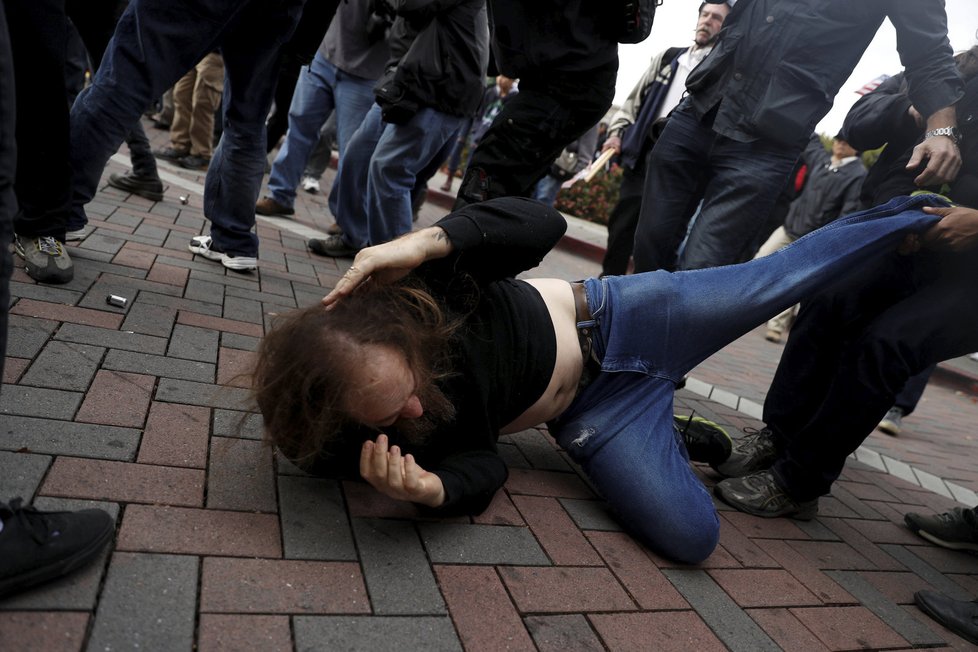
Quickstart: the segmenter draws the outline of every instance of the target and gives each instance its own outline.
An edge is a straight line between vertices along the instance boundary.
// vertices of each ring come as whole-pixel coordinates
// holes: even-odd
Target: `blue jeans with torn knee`
[[[689,564],[701,561],[711,554],[719,538],[719,522],[711,497],[690,468],[685,448],[673,425],[673,397],[676,383],[700,362],[772,316],[817,291],[825,289],[892,253],[906,234],[923,231],[940,218],[922,212],[919,207],[941,201],[932,196],[896,199],[883,206],[848,216],[803,237],[774,254],[742,264],[676,273],[662,271],[586,280],[585,285],[592,321],[579,323],[579,328],[591,328],[594,353],[601,362],[601,373],[550,426],[556,440],[582,468],[634,535],[657,553]]]

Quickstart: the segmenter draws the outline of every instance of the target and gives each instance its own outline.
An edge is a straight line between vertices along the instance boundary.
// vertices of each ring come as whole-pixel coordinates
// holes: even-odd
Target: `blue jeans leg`
[[[538,183],[534,189],[533,198],[549,206],[553,206],[557,196],[561,188],[562,180],[559,179],[547,173]]]
[[[414,187],[418,176],[436,157],[443,148],[456,134],[464,118],[443,113],[430,108],[422,108],[405,125],[387,125],[370,161],[367,190],[367,216],[369,228],[369,243],[375,245],[388,241],[412,230],[412,211],[411,192]]]
[[[673,450],[672,399],[676,382],[702,360],[787,307],[861,269],[870,267],[892,252],[907,233],[922,231],[939,219],[917,209],[936,200],[931,197],[897,198],[884,206],[842,218],[771,255],[739,265],[673,273],[663,271],[586,280],[587,297],[594,320],[592,334],[595,355],[601,361],[602,373],[551,427],[558,441],[584,468],[597,488],[622,516],[627,526],[651,548],[681,561],[698,561],[708,555],[716,541],[716,519],[690,469],[679,462],[681,450]]]
[[[370,241],[366,213],[367,177],[371,158],[384,130],[380,107],[374,103],[352,136],[340,161],[329,199],[330,209],[343,233],[344,242],[354,247],[366,247]]]
[[[266,159],[266,139],[265,122],[272,102],[281,46],[289,37],[301,12],[303,0],[289,0],[281,2],[253,2],[248,5],[223,40],[222,49],[225,66],[225,84],[223,102],[224,127],[220,143],[214,153],[205,181],[204,214],[212,222],[210,233],[218,250],[250,257],[258,255],[258,237],[253,231],[255,223],[255,204],[258,198]]]
[[[684,445],[672,424],[674,383],[638,373],[602,373],[575,401],[570,410],[550,427],[555,439],[582,467],[599,492],[609,503],[632,534],[658,554],[686,563],[698,563],[712,554],[719,537],[719,521],[711,497],[690,466]]]
[[[207,54],[217,48],[243,8],[249,4],[246,0],[132,0],[122,15],[90,86],[79,94],[71,110],[71,134],[69,155],[72,171],[72,204],[83,207],[92,199],[107,161],[148,106]]]
[[[273,164],[269,178],[268,187],[271,196],[277,203],[289,207],[294,205],[296,189],[306,162],[318,140],[320,129],[334,109],[335,101],[336,68],[318,52],[311,64],[301,68],[289,110],[286,136]]]
[[[347,145],[363,121],[368,112],[374,104],[373,88],[375,84],[375,80],[369,80],[338,70],[335,91],[336,113],[336,136],[339,157],[341,161],[345,154]],[[331,194],[327,201],[331,212],[335,215],[337,207]]]

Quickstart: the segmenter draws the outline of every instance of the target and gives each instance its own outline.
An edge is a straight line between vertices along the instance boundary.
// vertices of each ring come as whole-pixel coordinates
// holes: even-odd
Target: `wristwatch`
[[[947,127],[943,127],[930,130],[925,133],[925,140],[935,136],[944,136],[948,137],[953,141],[955,145],[959,145],[963,139],[963,136],[958,128],[954,126]]]

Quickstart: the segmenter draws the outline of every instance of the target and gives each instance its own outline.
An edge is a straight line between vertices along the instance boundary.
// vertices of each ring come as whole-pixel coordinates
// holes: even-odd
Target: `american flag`
[[[858,95],[865,95],[873,91],[891,76],[886,74],[882,74],[864,85],[855,91]]]

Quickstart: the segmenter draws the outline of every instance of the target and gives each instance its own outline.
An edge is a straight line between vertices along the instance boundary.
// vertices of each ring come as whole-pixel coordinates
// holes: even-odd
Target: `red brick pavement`
[[[300,193],[295,220],[259,222],[263,264],[258,274],[234,274],[186,252],[186,239],[206,228],[199,204],[201,177],[163,163],[169,186],[165,201],[156,204],[103,187],[89,210],[94,233],[71,249],[78,273],[68,286],[38,286],[18,269],[14,277],[10,348],[0,406],[6,437],[0,439],[0,492],[22,494],[43,506],[78,506],[94,501],[116,514],[118,533],[110,551],[84,572],[0,602],[0,650],[124,648],[227,650],[359,649],[576,650],[735,650],[968,649],[967,644],[924,616],[911,604],[913,591],[927,587],[963,598],[978,595],[975,558],[931,546],[905,530],[902,513],[948,508],[953,500],[853,461],[814,521],[763,520],[720,506],[721,540],[715,555],[697,567],[680,566],[644,549],[621,529],[563,453],[543,433],[531,431],[500,440],[512,462],[510,479],[484,515],[435,521],[411,506],[386,499],[360,483],[308,479],[260,444],[260,423],[242,411],[240,381],[271,315],[316,300],[350,263],[311,257],[293,225],[323,230],[328,224],[324,196]],[[978,413],[971,393],[937,376],[899,439],[874,434],[867,443],[880,453],[976,491],[971,425]],[[693,410],[735,429],[760,425],[754,417],[781,351],[754,331],[696,368],[690,388],[719,387],[712,399],[686,389],[677,395],[677,409]],[[559,250],[546,260],[539,273],[578,278],[598,271],[594,263]],[[52,364],[54,352],[74,360],[70,384]],[[431,202],[422,209],[422,225],[445,213]],[[104,304],[109,292],[131,299],[123,310]],[[704,466],[697,471],[709,486],[717,480]],[[112,161],[106,173],[124,169]]]

